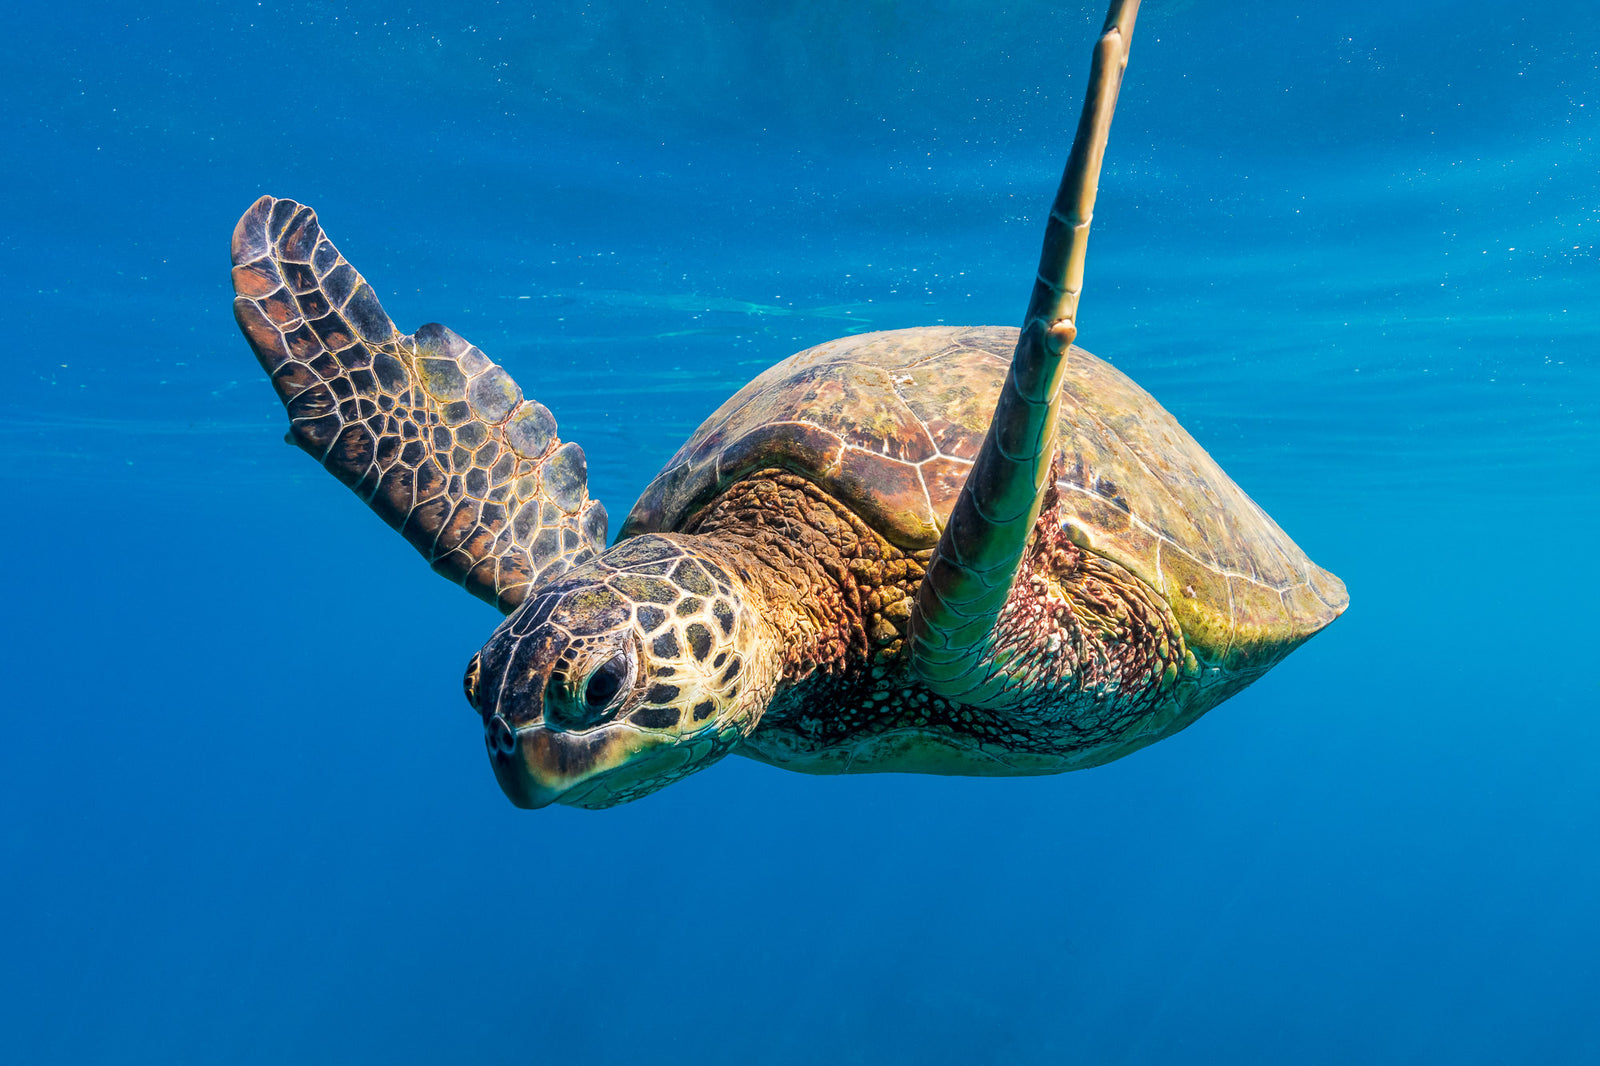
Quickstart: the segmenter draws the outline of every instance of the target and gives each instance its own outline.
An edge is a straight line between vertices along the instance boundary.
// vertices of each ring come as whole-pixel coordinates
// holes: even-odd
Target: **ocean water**
[[[1600,679],[1595,632],[1600,472],[1600,18],[1592,4],[1146,2],[1096,207],[1079,341],[1150,389],[1316,560],[1349,582],[1350,612],[1254,686],[1179,735],[1104,768],[1046,779],[806,778],[735,758],[622,809],[515,811],[495,787],[459,676],[498,616],[444,581],[282,436],[284,415],[231,321],[227,242],[234,220],[263,191],[309,202],[404,330],[442,320],[503,363],[589,452],[592,490],[619,519],[662,462],[719,401],[771,361],[844,332],[938,323],[1017,324],[1103,9],[1074,3],[749,3],[96,5],[67,1],[13,11],[0,50],[6,365],[0,443],[8,457],[0,806],[0,1038],[7,1061],[81,1063],[1590,1063],[1600,1059]]]

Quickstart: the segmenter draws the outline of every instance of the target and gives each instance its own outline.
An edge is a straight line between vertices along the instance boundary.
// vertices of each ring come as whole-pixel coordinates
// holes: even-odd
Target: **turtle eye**
[[[628,680],[629,666],[626,654],[619,652],[596,668],[589,676],[585,685],[583,697],[587,709],[592,712],[602,711],[613,702]]]
[[[476,709],[479,683],[481,670],[481,654],[475,652],[467,667],[463,679],[464,692],[468,702]]]
[[[623,703],[635,675],[635,660],[626,648],[619,650],[595,667],[578,682],[569,681],[559,672],[553,675],[546,690],[543,707],[546,724],[558,730],[581,730],[591,728],[609,719]]]

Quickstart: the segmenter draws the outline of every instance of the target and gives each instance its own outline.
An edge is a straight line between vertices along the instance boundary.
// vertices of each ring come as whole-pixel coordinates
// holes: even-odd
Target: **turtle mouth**
[[[610,784],[628,778],[630,788],[638,788],[635,779],[652,759],[650,749],[658,749],[663,741],[623,727],[602,727],[580,732],[564,732],[536,722],[514,727],[498,713],[485,721],[485,742],[496,780],[511,803],[522,809],[539,809],[556,803],[591,808],[611,807],[634,797],[620,795]]]

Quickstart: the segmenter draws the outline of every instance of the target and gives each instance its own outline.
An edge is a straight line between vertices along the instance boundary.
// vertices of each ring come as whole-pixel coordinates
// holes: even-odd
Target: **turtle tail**
[[[428,559],[434,570],[507,613],[522,602],[530,588],[603,550],[608,519],[601,503],[588,497],[586,459],[578,444],[559,441],[553,416],[477,348],[442,325],[429,324],[409,336],[398,333],[371,287],[333,247],[312,210],[293,201],[263,196],[241,217],[232,238],[235,317],[291,418],[289,438],[352,490]]]

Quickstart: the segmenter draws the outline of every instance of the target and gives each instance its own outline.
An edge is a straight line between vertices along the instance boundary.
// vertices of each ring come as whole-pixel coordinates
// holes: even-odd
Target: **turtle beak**
[[[537,762],[531,765],[527,757],[537,743],[531,739],[524,745],[522,734],[538,731],[538,726],[524,726],[521,730],[514,728],[501,714],[496,714],[485,721],[485,740],[494,774],[503,792],[515,806],[525,809],[538,809],[553,803],[565,789],[542,773]]]
[[[601,727],[583,732],[562,732],[536,722],[514,727],[498,713],[485,720],[485,738],[494,774],[507,798],[520,809],[538,809],[560,801],[586,807],[611,807],[621,799],[609,799],[605,779],[613,776],[652,743],[634,729]]]

